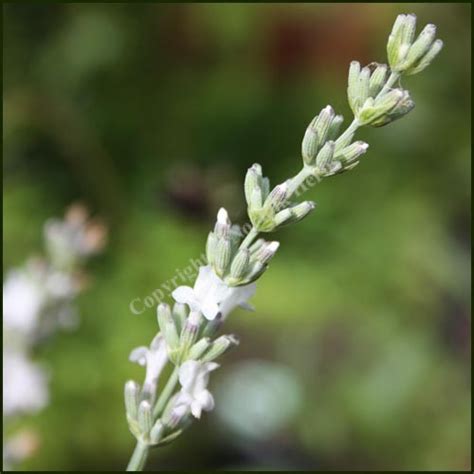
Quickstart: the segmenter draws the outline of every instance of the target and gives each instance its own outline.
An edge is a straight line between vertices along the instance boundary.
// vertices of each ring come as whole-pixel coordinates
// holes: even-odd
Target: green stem
[[[173,371],[169,378],[156,403],[154,408],[153,415],[156,420],[162,413],[177,384],[179,375],[179,368],[180,367],[176,366]]]
[[[400,77],[400,73],[392,71],[387,81],[380,92],[379,93],[376,98],[378,98],[386,93],[395,83]]]
[[[130,459],[129,463],[126,470],[129,471],[142,471],[147,459],[149,450],[149,446],[145,444],[140,441],[138,441]]]
[[[359,121],[355,118],[354,118],[350,125],[347,128],[338,138],[336,141],[344,141],[348,136],[352,136],[357,130],[360,126]]]
[[[311,169],[308,167],[304,166],[299,172],[298,174],[288,180],[288,198],[290,198],[293,194],[303,183],[312,173]]]
[[[249,247],[250,245],[257,236],[259,232],[258,231],[255,227],[252,227],[247,235],[242,242],[240,246],[240,249],[243,249]]]

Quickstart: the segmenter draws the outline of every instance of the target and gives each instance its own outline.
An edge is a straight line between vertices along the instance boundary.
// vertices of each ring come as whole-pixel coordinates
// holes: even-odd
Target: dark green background
[[[37,353],[38,359],[52,366],[52,404],[39,415],[21,423],[40,432],[41,448],[23,467],[27,469],[123,469],[133,445],[124,417],[122,393],[126,378],[141,378],[143,371],[126,360],[132,347],[150,342],[157,328],[153,309],[137,317],[128,311],[131,299],[146,296],[203,252],[206,235],[221,204],[238,223],[246,219],[242,183],[246,168],[258,160],[274,184],[299,171],[301,138],[308,121],[329,102],[350,121],[345,92],[349,61],[385,61],[385,42],[396,14],[415,12],[421,24],[435,23],[446,47],[427,71],[403,81],[418,105],[406,118],[385,128],[362,130],[358,137],[370,143],[369,151],[355,171],[326,180],[306,194],[319,204],[313,216],[275,236],[283,242],[253,301],[256,313],[234,312],[226,329],[239,335],[241,343],[212,378],[211,389],[226,383],[239,361],[258,358],[290,368],[303,393],[297,415],[266,439],[247,439],[230,431],[215,413],[207,414],[175,443],[152,454],[149,469],[287,468],[292,469],[470,469],[470,81],[470,6],[466,4],[332,4],[285,5],[29,4],[4,4],[4,270],[22,263],[27,256],[41,250],[41,225],[48,216],[60,215],[70,202],[81,199],[110,223],[109,249],[88,267],[94,283],[78,300],[83,322],[75,333],[59,334]]]

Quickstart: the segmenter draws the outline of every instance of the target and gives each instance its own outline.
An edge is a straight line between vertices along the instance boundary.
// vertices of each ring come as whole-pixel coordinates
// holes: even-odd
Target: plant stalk
[[[169,378],[158,399],[156,403],[153,411],[154,419],[157,419],[162,413],[165,407],[175,388],[178,381],[179,372],[179,368],[180,367],[176,366],[173,371]]]
[[[147,459],[149,450],[149,446],[144,443],[138,440],[136,446],[133,452],[126,470],[129,471],[142,471]]]

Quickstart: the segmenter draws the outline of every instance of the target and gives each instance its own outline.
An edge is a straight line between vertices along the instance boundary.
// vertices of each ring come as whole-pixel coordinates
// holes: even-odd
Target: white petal
[[[204,364],[204,369],[208,372],[210,372],[220,367],[220,364],[219,364],[215,362],[208,362]]]
[[[194,417],[198,419],[199,419],[201,415],[202,409],[201,405],[199,401],[196,400],[192,402],[191,407],[191,412]]]
[[[206,298],[213,287],[218,283],[219,279],[212,269],[209,265],[205,266],[200,266],[198,276],[195,282],[194,290],[196,297],[200,300]]]
[[[193,360],[189,360],[182,364],[179,370],[179,381],[182,387],[186,390],[190,389],[193,385],[201,367],[201,364],[197,361]]]
[[[187,304],[191,307],[196,304],[196,298],[194,290],[188,286],[179,286],[172,292],[172,296],[178,303]]]
[[[200,392],[196,398],[203,410],[207,411],[211,411],[214,408],[215,404],[214,399],[212,395],[208,390],[205,390]]]
[[[239,308],[240,307],[243,309],[250,311],[255,311],[255,307],[251,304],[247,302],[242,302],[244,303],[239,304]]]
[[[230,289],[232,290],[226,298],[226,299],[221,302],[220,306],[220,310],[224,318],[237,306],[247,304],[248,299],[252,297],[255,292],[257,284],[253,283],[248,285],[237,287]]]
[[[152,341],[150,345],[151,352],[152,351],[159,351],[165,344],[165,342],[163,336],[162,337],[161,333],[158,333]]]
[[[175,409],[179,408],[184,407],[184,411],[190,406],[193,400],[193,397],[188,393],[182,390],[176,395],[176,397],[174,401],[174,407]]]
[[[144,366],[146,365],[148,354],[149,351],[147,347],[143,346],[140,346],[132,350],[129,356],[129,360],[132,362],[138,363],[139,365]]]
[[[213,320],[219,314],[220,310],[219,306],[216,301],[209,299],[203,302],[200,309],[205,318],[209,320]]]
[[[201,364],[200,370],[197,373],[195,379],[194,384],[192,388],[194,394],[198,394],[205,390],[209,382],[209,373],[219,367],[219,364],[212,362]]]
[[[151,385],[155,385],[163,369],[167,362],[168,358],[166,345],[163,337],[159,333],[153,340],[150,346],[150,350],[148,351],[147,362],[146,378],[146,382]]]
[[[220,208],[217,215],[217,221],[221,224],[228,225],[230,224],[230,220],[229,219],[228,214],[225,208]]]

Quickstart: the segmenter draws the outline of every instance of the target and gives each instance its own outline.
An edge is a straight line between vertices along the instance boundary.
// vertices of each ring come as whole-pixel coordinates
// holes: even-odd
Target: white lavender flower
[[[201,312],[207,320],[212,320],[220,313],[224,319],[237,305],[249,310],[248,300],[252,297],[255,292],[256,286],[254,283],[248,285],[237,287],[229,287],[216,275],[210,266],[201,266],[193,289],[188,286],[180,286],[173,291],[172,296],[178,303],[187,304],[190,308],[192,312]]]
[[[44,369],[38,364],[30,361],[23,353],[17,352],[5,351],[3,355],[3,410],[4,416],[10,416],[23,413],[35,413],[41,410],[47,405],[49,398],[47,383],[48,381],[48,376]]]
[[[31,334],[37,326],[41,310],[45,301],[46,295],[39,282],[34,279],[28,272],[18,269],[10,271],[7,275],[3,287],[3,321],[4,329],[17,331],[22,334],[27,335]]]
[[[182,387],[175,401],[174,408],[183,414],[188,411],[196,418],[200,418],[202,411],[211,411],[214,407],[214,399],[212,395],[207,389],[210,372],[218,368],[219,364],[212,362],[203,363],[194,360],[190,360],[182,364],[179,370],[179,381]]]
[[[99,221],[90,220],[86,208],[78,203],[69,208],[64,219],[51,219],[46,222],[44,228],[44,235],[47,247],[50,257],[58,268],[68,268],[79,260],[94,254],[102,250],[106,242],[107,234],[106,227]]]
[[[156,391],[156,386],[160,375],[168,359],[166,345],[162,335],[158,334],[151,343],[149,347],[144,346],[140,346],[132,350],[129,357],[130,361],[135,362],[142,366],[146,367],[146,374],[142,393],[148,398],[153,398]]]

